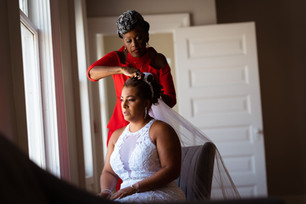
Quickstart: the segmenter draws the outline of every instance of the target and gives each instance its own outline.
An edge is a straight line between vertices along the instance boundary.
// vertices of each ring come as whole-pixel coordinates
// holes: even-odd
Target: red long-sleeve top
[[[142,72],[149,72],[153,74],[156,78],[159,83],[163,86],[163,93],[171,98],[171,104],[167,104],[172,108],[176,103],[176,95],[173,80],[171,73],[171,70],[168,64],[159,69],[157,69],[151,66],[151,60],[149,56],[149,52],[157,52],[152,48],[150,46],[142,57],[133,57],[129,53],[125,64],[122,64],[118,55],[117,52],[113,51],[107,54],[103,57],[88,67],[87,74],[88,79],[92,81],[97,81],[90,78],[89,72],[93,67],[98,66],[117,66],[126,67],[124,66],[138,68]],[[113,114],[109,122],[107,127],[109,130],[107,144],[111,135],[115,130],[123,127],[127,125],[128,123],[124,118],[122,113],[120,97],[121,97],[122,88],[125,82],[129,77],[122,74],[117,74],[113,76],[112,74],[117,98],[117,101],[114,109]],[[124,47],[122,47],[117,51],[122,52]]]

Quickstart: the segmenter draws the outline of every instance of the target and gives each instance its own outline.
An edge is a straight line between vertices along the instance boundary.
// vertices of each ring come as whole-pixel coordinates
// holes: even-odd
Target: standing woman
[[[128,78],[133,77],[141,78],[141,72],[149,72],[153,74],[158,82],[163,86],[163,93],[161,97],[168,106],[173,107],[176,103],[176,94],[170,68],[164,55],[160,53],[157,53],[155,49],[147,46],[149,39],[149,28],[150,26],[136,10],[129,10],[120,15],[117,21],[117,28],[119,37],[122,38],[123,46],[117,51],[110,52],[90,66],[87,71],[87,77],[92,81],[97,81],[108,76],[112,76],[114,81],[117,99],[117,102],[112,116],[107,126],[109,130],[107,144],[110,138],[110,137],[114,131],[127,125],[128,123],[123,117],[120,105],[120,98],[123,85]]]

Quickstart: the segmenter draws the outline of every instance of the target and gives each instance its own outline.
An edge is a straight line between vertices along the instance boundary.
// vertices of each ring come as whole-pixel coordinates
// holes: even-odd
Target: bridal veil
[[[154,118],[166,122],[174,128],[180,139],[182,148],[183,147],[199,145],[203,145],[207,142],[213,142],[200,130],[175,111],[168,106],[160,99],[159,99],[158,103],[152,106],[149,114]],[[219,200],[226,199],[234,199],[241,198],[234,183],[228,171],[225,166],[221,156],[217,148],[216,148],[213,173],[211,193],[210,194],[210,198]],[[192,189],[195,193],[200,195],[206,193],[204,188],[199,187],[196,189]],[[192,169],[189,170],[192,171]]]

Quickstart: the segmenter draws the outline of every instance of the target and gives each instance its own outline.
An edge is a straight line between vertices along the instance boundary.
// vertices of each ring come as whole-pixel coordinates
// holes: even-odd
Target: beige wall
[[[107,115],[108,120],[111,118],[113,111],[115,107],[116,101],[117,100],[115,90],[113,81],[112,77],[108,77],[104,79],[102,79],[106,81],[107,90],[106,96],[107,94],[108,108],[108,117]],[[117,50],[122,46],[122,42],[120,38],[116,35],[110,35],[106,36],[103,36],[104,53],[107,53],[112,51]]]
[[[136,10],[144,15],[157,14],[182,13],[191,13],[191,25],[199,25],[214,24],[216,23],[215,0],[154,0],[150,1],[140,0],[131,0],[127,1],[121,0],[111,0],[113,1],[105,0],[86,0],[87,4],[87,13],[88,17],[114,16],[118,16],[127,10],[132,9]]]

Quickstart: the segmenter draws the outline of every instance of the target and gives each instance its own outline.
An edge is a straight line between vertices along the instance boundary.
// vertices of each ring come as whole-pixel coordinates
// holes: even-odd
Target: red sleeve
[[[170,97],[171,99],[171,104],[167,104],[172,108],[176,103],[176,94],[174,85],[173,78],[171,74],[171,70],[168,64],[161,68],[160,73],[159,79],[161,84],[163,87],[164,94]]]
[[[120,61],[119,60],[118,56],[114,50],[113,52],[111,52],[107,54],[103,57],[88,67],[87,72],[87,78],[92,81],[97,81],[99,80],[95,80],[91,78],[90,77],[89,73],[92,68],[96,66],[118,66]]]

